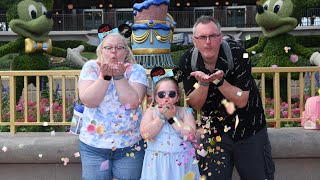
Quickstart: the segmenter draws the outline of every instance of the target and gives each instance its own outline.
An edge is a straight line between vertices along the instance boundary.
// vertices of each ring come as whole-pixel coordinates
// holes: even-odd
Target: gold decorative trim
[[[151,29],[149,29],[141,35],[140,36],[136,35],[133,31],[132,34],[131,39],[131,43],[137,42],[136,43],[140,44],[146,41],[149,36],[150,36],[150,44],[153,44],[153,37],[152,35],[153,33],[157,40],[163,43],[165,43],[170,40],[170,42],[172,42],[173,36],[173,34],[171,30],[167,34],[163,36],[157,32],[158,31]]]
[[[141,48],[137,49],[134,49],[132,50],[133,54],[137,55],[138,54],[168,54],[170,53],[170,49],[158,48],[157,49],[151,48]]]

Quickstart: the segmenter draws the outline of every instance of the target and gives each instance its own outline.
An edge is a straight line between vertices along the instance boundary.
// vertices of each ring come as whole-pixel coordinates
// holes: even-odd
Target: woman
[[[97,48],[97,60],[90,60],[84,65],[80,74],[79,87],[79,92],[80,98],[85,107],[83,115],[83,125],[80,132],[80,150],[82,165],[82,177],[84,180],[113,179],[140,179],[141,172],[144,154],[144,146],[139,129],[142,110],[140,105],[146,94],[148,83],[145,71],[143,67],[135,63],[134,57],[123,36],[118,33],[111,33],[105,37]]]

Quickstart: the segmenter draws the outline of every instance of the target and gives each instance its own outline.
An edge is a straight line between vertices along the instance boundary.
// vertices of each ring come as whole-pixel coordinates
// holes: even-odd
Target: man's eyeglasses
[[[167,94],[170,98],[175,98],[177,94],[177,92],[175,91],[169,91],[167,92],[163,91],[159,91],[157,94],[160,99],[164,98]]]
[[[213,40],[217,39],[220,35],[221,33],[217,34],[212,34],[208,36],[202,36],[196,37],[194,36],[195,39],[202,41],[207,41],[209,38],[209,40]]]
[[[112,51],[113,49],[117,51],[120,51],[126,49],[124,46],[118,45],[120,46],[114,46],[116,47],[110,46],[104,46],[103,49],[105,49],[107,51]]]

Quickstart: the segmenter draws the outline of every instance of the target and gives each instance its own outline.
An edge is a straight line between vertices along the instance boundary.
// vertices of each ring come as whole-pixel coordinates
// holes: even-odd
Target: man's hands
[[[191,73],[190,75],[195,77],[198,82],[205,83],[209,83],[219,80],[217,81],[221,81],[223,79],[224,73],[222,70],[218,70],[218,71],[210,75],[208,75],[201,71],[196,71]]]

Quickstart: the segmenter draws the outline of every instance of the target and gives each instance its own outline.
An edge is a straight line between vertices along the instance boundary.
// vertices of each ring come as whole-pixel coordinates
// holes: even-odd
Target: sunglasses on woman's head
[[[177,94],[176,91],[170,91],[166,92],[164,91],[160,91],[157,93],[158,97],[162,99],[163,98],[167,95],[171,98],[175,98]]]

